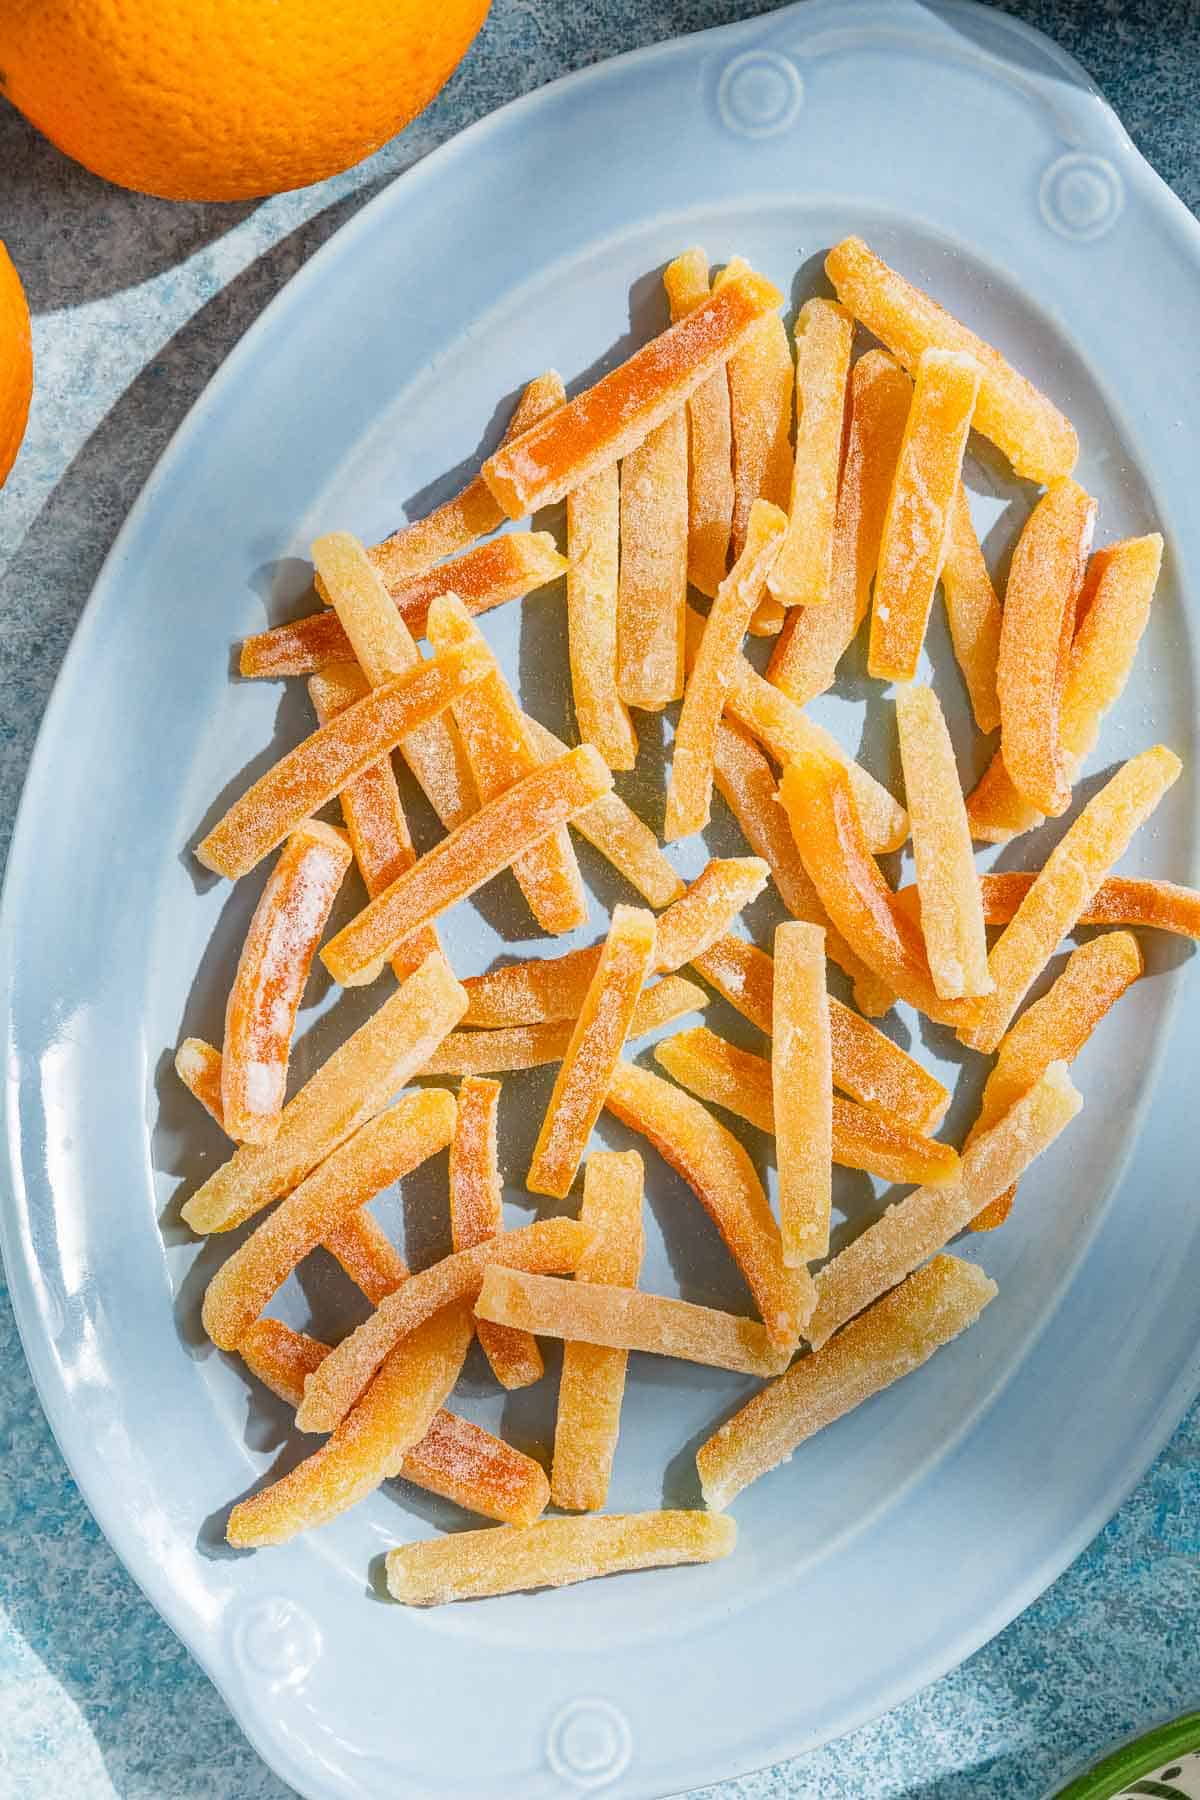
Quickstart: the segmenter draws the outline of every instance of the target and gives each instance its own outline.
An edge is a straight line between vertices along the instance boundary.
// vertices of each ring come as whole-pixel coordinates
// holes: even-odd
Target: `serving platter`
[[[225,1151],[169,1067],[186,1032],[218,1039],[228,979],[259,884],[215,882],[189,850],[234,792],[310,726],[303,689],[230,681],[230,644],[308,606],[307,546],[318,531],[346,527],[370,542],[448,494],[496,441],[520,385],[551,363],[575,390],[664,323],[660,268],[689,243],[751,259],[797,303],[821,288],[824,249],[855,231],[994,342],[1074,419],[1084,449],[1078,476],[1100,501],[1099,541],[1161,528],[1167,565],[1134,678],[1104,730],[1094,772],[1159,739],[1183,755],[1186,771],[1121,869],[1195,879],[1195,454],[1189,436],[1200,380],[1176,347],[1200,279],[1200,230],[1137,153],[1082,71],[1047,41],[989,8],[879,0],[811,0],[762,19],[634,54],[552,85],[480,123],[405,175],[337,235],[266,311],[207,390],[149,481],[102,573],[48,708],[9,860],[0,954],[7,1013],[9,1186],[2,1238],[21,1333],[55,1434],[99,1522],[136,1579],[206,1668],[263,1757],[307,1796],[666,1794],[778,1759],[851,1729],[956,1664],[1046,1586],[1120,1503],[1200,1386],[1194,1275],[1200,1236],[1188,1142],[1197,1042],[1195,974],[1179,941],[1146,935],[1147,974],[1077,1061],[1084,1115],[1027,1179],[1011,1225],[969,1246],[1001,1288],[979,1325],[926,1369],[826,1432],[738,1502],[739,1548],[729,1561],[418,1615],[385,1601],[378,1561],[393,1542],[474,1521],[397,1483],[306,1540],[247,1556],[223,1544],[228,1504],[297,1454],[284,1411],[202,1339],[199,1298],[220,1255],[181,1226],[178,1207]],[[695,1505],[694,1447],[750,1385],[733,1376],[640,1358],[632,1364],[611,1506]],[[746,1305],[736,1272],[684,1186],[648,1151],[648,1286],[720,1306]],[[530,711],[570,733],[562,591],[551,588],[488,616],[484,628]],[[562,946],[530,937],[513,891],[499,882],[452,916],[445,943],[460,974]],[[884,779],[895,780],[890,707],[855,664],[813,711]],[[445,1245],[444,1165],[432,1164],[376,1209],[418,1265]],[[546,1445],[554,1383],[499,1401],[476,1369],[454,1403],[526,1448]],[[501,1149],[513,1222],[533,1216],[519,1183],[550,1083],[546,1070],[508,1083]],[[1003,559],[1032,494],[981,450],[967,472],[988,554]],[[370,989],[332,993],[313,981],[295,1069],[301,1079],[379,999]],[[331,1334],[360,1316],[346,1284],[315,1261],[280,1297],[284,1317]],[[979,1082],[951,1043],[901,1010],[892,1029],[958,1091],[950,1131],[965,1129]],[[626,797],[660,822],[665,733],[650,719]],[[943,636],[928,651],[964,761],[982,765]],[[744,846],[724,814],[672,854],[684,875]],[[878,1187],[847,1175],[836,1191],[843,1238],[884,1204]],[[580,854],[594,897],[589,942],[622,890],[597,859]],[[758,902],[748,922],[758,936],[777,915]],[[635,1141],[605,1122],[604,1143]]]

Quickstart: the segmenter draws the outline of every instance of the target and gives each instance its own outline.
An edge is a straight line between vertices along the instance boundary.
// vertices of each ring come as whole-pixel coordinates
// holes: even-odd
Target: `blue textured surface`
[[[255,207],[175,206],[118,192],[64,161],[10,112],[0,113],[0,228],[29,284],[40,380],[26,449],[0,500],[0,559],[6,605],[0,652],[0,825],[6,837],[44,698],[103,555],[159,450],[201,387],[270,295],[364,198],[444,137],[514,94],[619,49],[768,8],[695,0],[645,6],[626,0],[576,0],[564,6],[506,0],[441,100],[400,140],[347,177]],[[1036,1606],[957,1672],[883,1720],[820,1753],[709,1793],[763,1797],[793,1793],[1030,1797],[1108,1741],[1200,1698],[1196,1576],[1200,1554],[1200,1411],[1196,1410],[1112,1525]],[[69,1480],[41,1417],[7,1311],[0,1311],[0,1518],[8,1554],[0,1570],[0,1792],[23,1795],[266,1797],[287,1792],[246,1746],[212,1689],[116,1564]],[[1200,200],[1200,157],[1193,136],[1200,31],[1193,6],[1017,6],[1090,66],[1150,159],[1194,208]]]

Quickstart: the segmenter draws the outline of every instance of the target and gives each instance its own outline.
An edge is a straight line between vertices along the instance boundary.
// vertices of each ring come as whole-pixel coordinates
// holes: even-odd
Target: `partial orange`
[[[314,183],[361,160],[398,132],[434,97],[462,58],[487,14],[486,0],[170,0],[7,0],[0,7],[0,91],[63,151],[106,179],[128,188],[172,199],[227,200],[261,196]]]
[[[0,486],[4,482],[14,462],[25,431],[32,391],[33,367],[30,316],[22,284],[4,243],[0,240]]]

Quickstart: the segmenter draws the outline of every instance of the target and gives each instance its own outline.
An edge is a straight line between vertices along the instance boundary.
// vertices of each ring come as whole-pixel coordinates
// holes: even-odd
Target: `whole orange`
[[[0,240],[0,486],[4,482],[14,462],[26,427],[32,390],[33,370],[30,316],[22,284],[4,244]]]
[[[465,53],[486,15],[489,0],[4,0],[0,7],[0,91],[64,152],[118,185],[172,199],[221,200],[257,197],[316,182],[361,160],[400,130],[438,92]]]

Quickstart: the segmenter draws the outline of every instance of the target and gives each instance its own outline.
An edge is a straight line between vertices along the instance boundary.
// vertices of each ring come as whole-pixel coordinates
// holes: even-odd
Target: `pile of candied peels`
[[[425,1605],[727,1555],[736,1537],[725,1507],[817,1430],[916,1368],[975,1320],[997,1288],[978,1266],[940,1253],[959,1232],[1002,1224],[1021,1175],[1081,1108],[1065,1067],[1143,966],[1136,938],[1119,928],[1079,945],[1042,998],[1017,1013],[1063,939],[1079,925],[1148,926],[1200,937],[1200,893],[1107,873],[1180,772],[1161,745],[1130,758],[1081,810],[1039,870],[977,875],[971,839],[1001,842],[1065,812],[1105,711],[1122,691],[1149,613],[1163,548],[1157,533],[1090,551],[1097,505],[1071,477],[1079,446],[1070,422],[996,351],[851,237],[826,258],[837,300],[809,299],[789,343],[777,290],[736,258],[710,283],[707,258],[693,249],[665,271],[672,325],[572,401],[552,373],[530,383],[500,446],[459,496],[371,549],[337,532],[313,544],[320,611],[245,641],[243,676],[306,675],[319,728],[251,785],[197,847],[202,863],[234,880],[279,849],[234,973],[221,1050],[189,1038],[177,1053],[178,1074],[239,1146],[183,1207],[197,1233],[228,1231],[277,1203],[215,1274],[202,1305],[205,1329],[326,1439],[305,1461],[231,1510],[227,1537],[239,1547],[278,1543],[341,1512],[397,1474],[500,1524],[394,1549],[387,1580],[396,1600]],[[630,1349],[742,1372],[766,1383],[697,1453],[705,1510],[604,1514]],[[759,1320],[641,1291],[643,1164],[637,1153],[586,1152],[604,1107],[649,1142],[695,1192],[746,1279]],[[583,925],[588,907],[568,826],[583,834],[649,905],[616,905],[603,944],[457,979],[438,941],[441,915],[508,868],[546,933]],[[474,618],[565,573],[577,747],[570,749],[521,709]],[[680,700],[664,814],[670,841],[705,829],[715,783],[755,855],[715,860],[686,888],[648,827],[612,789],[639,751],[631,710],[659,711]],[[351,861],[369,898],[320,953],[337,983],[373,982],[390,963],[395,991],[288,1100],[290,1039],[314,954]],[[445,1408],[474,1335],[505,1389],[543,1378],[539,1334],[565,1343],[551,1470]],[[869,611],[868,673],[892,683],[907,810],[803,710],[827,688]],[[530,1193],[565,1199],[584,1165],[580,1211],[505,1230],[497,1155],[498,1074],[547,1064],[559,1069],[525,1180]],[[870,1022],[901,999],[995,1060],[962,1152],[932,1137],[951,1099],[944,1086]],[[971,427],[1044,489],[1017,542],[1001,605],[981,553],[960,475]],[[412,1275],[366,1203],[447,1145],[453,1253]],[[977,728],[1001,735],[987,774],[965,799],[938,697],[914,677],[938,583]],[[333,1348],[266,1316],[273,1294],[318,1245],[334,1255],[375,1309]],[[769,1054],[752,1054],[702,1027],[656,1044],[663,1077],[622,1057],[627,1044],[707,1004],[687,965],[769,1037]],[[833,1163],[916,1188],[829,1259]],[[396,750],[445,828],[428,854],[414,854],[392,758]],[[723,1108],[776,1138],[778,1218],[745,1148],[709,1107]],[[767,952],[730,928],[769,879],[790,914]],[[567,557],[546,533],[485,534],[566,498]],[[875,859],[912,838],[916,885],[894,893]],[[747,634],[776,638],[764,677],[742,653]],[[856,1009],[827,994],[827,957],[849,977]],[[413,1077],[459,1078],[457,1095],[437,1084],[399,1093]],[[882,344],[852,360],[859,324]],[[337,800],[344,830],[314,817]]]

